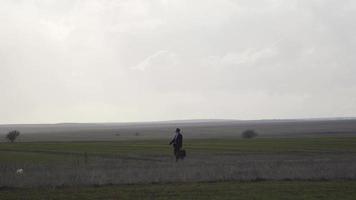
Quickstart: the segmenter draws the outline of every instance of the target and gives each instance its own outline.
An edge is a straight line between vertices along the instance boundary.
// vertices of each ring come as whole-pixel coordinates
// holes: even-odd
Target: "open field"
[[[5,143],[0,146],[0,170],[1,176],[0,185],[14,187],[45,187],[93,185],[154,183],[177,182],[248,180],[327,180],[356,179],[356,137],[340,138],[325,137],[321,138],[269,138],[243,139],[207,139],[203,140],[191,139],[185,141],[185,148],[188,152],[188,156],[184,161],[176,163],[173,158],[171,147],[167,146],[168,141],[161,140],[102,142],[53,142]],[[23,168],[25,173],[19,176],[14,173],[19,168]]]
[[[91,156],[104,156],[135,155],[167,156],[172,154],[172,149],[168,144],[168,140],[129,140],[127,141],[103,142],[36,142],[10,143],[4,143],[0,145],[1,161],[11,160],[21,162],[41,160],[45,160],[50,159],[50,161],[63,159],[63,156],[82,156],[86,153]],[[269,153],[356,153],[356,137],[325,137],[321,138],[266,138],[244,139],[187,139],[184,143],[184,148],[194,155],[199,153],[212,155],[217,154],[235,154],[258,153],[266,154]]]
[[[217,138],[240,138],[241,133],[247,129],[254,129],[259,133],[259,137],[274,137],[278,138],[295,137],[348,137],[356,136],[356,119],[335,119],[323,120],[266,120],[244,121],[234,120],[188,121],[149,122],[143,123],[109,123],[87,124],[58,124],[8,125],[0,125],[0,142],[4,141],[4,135],[11,130],[19,130],[22,134],[17,141],[21,142],[57,141],[110,141],[133,140],[161,139],[168,140],[174,133],[175,127],[180,127],[183,131],[184,137],[188,139]]]
[[[239,130],[232,134],[230,125],[222,126],[215,124],[198,124],[184,128],[184,148],[188,153],[187,159],[176,163],[172,155],[172,148],[168,144],[171,130],[178,124],[168,125],[164,128],[151,125],[137,134],[137,129],[111,129],[101,135],[101,128],[92,132],[67,130],[52,133],[48,132],[35,133],[26,128],[17,143],[0,142],[0,199],[16,199],[20,196],[36,199],[48,199],[49,196],[60,199],[76,198],[129,199],[209,199],[262,199],[307,199],[351,199],[355,195],[356,175],[356,138],[353,131],[354,126],[348,121],[338,121],[336,128],[326,131],[330,124],[318,122],[305,127],[293,129],[283,135],[281,130],[295,126],[294,122],[286,127],[285,121],[281,124],[257,124],[254,128],[264,126],[269,127],[282,135],[259,131],[260,135],[253,139],[241,139]],[[168,129],[166,135],[156,134],[152,130],[162,131]],[[24,173],[19,175],[15,173],[18,168],[24,169]],[[315,129],[317,134],[304,135]],[[218,133],[211,134],[209,127]],[[296,133],[304,129],[300,135]],[[2,126],[2,133],[6,129]],[[243,129],[248,128],[244,124]]]
[[[276,200],[297,200],[301,199],[308,200],[318,200],[316,199],[331,200],[339,199],[346,200],[351,200],[355,199],[356,193],[356,181],[264,181],[260,182],[225,182],[203,183],[191,183],[136,185],[107,186],[101,187],[77,187],[50,189],[46,188],[34,189],[14,189],[0,190],[0,199],[14,200],[21,199],[27,200],[34,199],[38,200],[43,199],[49,200],[62,199],[118,199],[122,200],[129,199],[144,199],[151,200],[156,199],[160,200],[177,199],[182,199],[187,200],[191,199],[198,200],[214,199],[225,200],[253,199]]]

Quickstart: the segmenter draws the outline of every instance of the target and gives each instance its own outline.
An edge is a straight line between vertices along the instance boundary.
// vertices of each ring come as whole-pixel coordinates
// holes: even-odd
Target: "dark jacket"
[[[178,133],[178,135],[171,140],[170,144],[173,144],[175,148],[180,148],[178,149],[182,148],[183,141],[183,137],[182,134]]]

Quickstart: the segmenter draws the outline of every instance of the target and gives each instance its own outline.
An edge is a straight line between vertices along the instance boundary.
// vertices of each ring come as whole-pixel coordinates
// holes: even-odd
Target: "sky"
[[[13,123],[105,122],[155,121],[185,119],[268,119],[338,117],[356,117],[356,22],[356,1],[346,0],[148,0],[1,0],[0,8],[0,124]]]

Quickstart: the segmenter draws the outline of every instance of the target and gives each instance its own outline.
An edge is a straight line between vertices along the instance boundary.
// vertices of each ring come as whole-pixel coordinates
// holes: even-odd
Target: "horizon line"
[[[356,117],[312,117],[308,118],[306,117],[304,118],[272,118],[250,119],[231,119],[221,118],[191,119],[180,119],[164,120],[142,121],[132,121],[120,122],[116,121],[88,122],[65,122],[43,123],[3,123],[5,124],[0,123],[0,126],[15,125],[54,125],[75,124],[130,124],[151,123],[160,123],[181,122],[190,122],[199,121],[206,122],[231,121],[282,121],[297,120],[295,121],[302,120],[351,120],[356,119]]]

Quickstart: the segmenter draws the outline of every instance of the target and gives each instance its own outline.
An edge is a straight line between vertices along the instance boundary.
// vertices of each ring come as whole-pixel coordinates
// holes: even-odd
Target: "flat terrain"
[[[266,181],[262,182],[229,182],[207,183],[193,183],[138,185],[104,186],[106,187],[77,187],[53,189],[10,189],[0,190],[0,199],[14,200],[21,199],[28,200],[32,199],[36,200],[75,199],[115,199],[119,200],[132,199],[145,199],[150,200],[154,199],[163,200],[168,200],[182,199],[187,200],[191,199],[198,200],[214,199],[221,200],[240,200],[252,199],[275,200],[298,200],[302,199],[307,200],[333,200],[337,199],[348,200],[354,200],[356,195],[356,181]]]
[[[0,186],[13,187],[45,187],[120,184],[130,184],[207,181],[229,181],[236,180],[240,181],[269,180],[337,180],[356,179],[356,137],[340,138],[328,137],[320,138],[266,138],[244,139],[206,139],[202,140],[192,139],[185,140],[184,147],[188,153],[187,159],[176,163],[172,155],[172,150],[167,141],[161,140],[149,140],[105,142],[51,142],[5,143],[0,145],[0,176]],[[24,174],[18,175],[14,172],[19,168],[24,168]]]
[[[60,141],[110,141],[133,140],[162,139],[168,140],[174,133],[175,128],[180,127],[183,131],[185,138],[190,139],[215,138],[240,138],[242,132],[247,129],[253,129],[259,133],[259,137],[274,137],[279,138],[294,137],[343,137],[356,136],[356,119],[320,119],[316,120],[254,120],[248,121],[240,120],[197,120],[157,122],[135,123],[109,123],[87,124],[35,124],[29,125],[23,124],[15,125],[0,125],[0,141],[5,142],[4,137],[7,132],[11,130],[19,130],[22,134],[17,142]]]
[[[118,156],[153,156],[157,157],[164,156],[171,156],[172,150],[168,144],[169,140],[152,140],[135,140],[108,142],[33,142],[11,143],[4,143],[0,145],[0,158],[2,162],[9,161],[14,162],[25,163],[30,162],[34,163],[42,161],[60,161],[66,157],[84,156],[85,152],[89,156],[113,157]],[[290,153],[296,154],[335,153],[356,153],[356,137],[324,137],[320,138],[266,138],[244,139],[188,139],[184,141],[184,147],[191,155],[200,154],[207,154],[211,155],[222,154],[237,154],[241,155],[254,153],[269,154],[277,153],[281,154]]]
[[[243,124],[235,122],[193,123],[184,127],[184,148],[188,154],[185,160],[176,162],[172,154],[172,148],[168,143],[176,124],[162,124],[157,127],[151,124],[137,126],[127,125],[92,125],[93,129],[88,132],[82,128],[89,125],[65,125],[65,129],[52,126],[39,130],[37,124],[35,129],[21,126],[23,132],[16,143],[0,142],[0,199],[174,199],[354,199],[356,188],[356,141],[353,120],[325,122],[272,122],[251,125],[251,123]],[[260,133],[256,139],[242,139],[240,130],[252,127]],[[8,126],[0,126],[0,132],[13,129]],[[24,169],[24,174],[15,174],[18,168]],[[105,131],[102,126],[109,126]],[[233,133],[233,127],[237,128]]]

